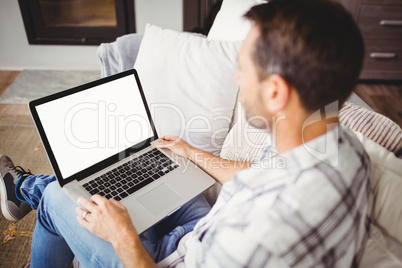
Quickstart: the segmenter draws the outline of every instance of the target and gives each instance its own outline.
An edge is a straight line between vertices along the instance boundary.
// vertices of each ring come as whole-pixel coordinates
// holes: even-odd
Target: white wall
[[[135,0],[136,20],[137,33],[143,33],[147,22],[161,27],[178,31],[183,31],[183,6],[182,2],[187,0]]]
[[[31,45],[28,43],[22,18],[17,0],[0,0],[0,70],[44,69],[70,69],[79,70],[100,69],[100,63],[96,54],[97,46],[72,46],[50,45]],[[180,31],[182,30],[182,0],[135,0],[136,20],[137,32],[143,33],[146,23],[151,23],[162,27]]]

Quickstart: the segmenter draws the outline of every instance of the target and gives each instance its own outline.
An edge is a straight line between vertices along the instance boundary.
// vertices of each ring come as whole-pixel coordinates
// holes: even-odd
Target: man
[[[240,85],[242,102],[247,117],[255,127],[268,128],[275,137],[276,148],[268,147],[253,165],[224,160],[195,148],[176,137],[164,136],[155,145],[161,148],[167,148],[193,161],[222,183],[223,187],[216,203],[211,211],[201,196],[169,218],[148,231],[149,239],[138,235],[125,209],[119,202],[96,195],[89,200],[82,198],[78,200],[81,208],[77,208],[54,181],[52,176],[32,176],[19,167],[15,168],[10,159],[4,156],[0,159],[0,168],[2,179],[2,197],[6,192],[8,201],[2,201],[2,212],[12,218],[19,219],[28,212],[25,202],[37,210],[37,223],[32,244],[32,266],[67,266],[74,255],[86,266],[104,266],[151,267],[162,260],[161,265],[201,267],[227,267],[338,266],[345,267],[357,264],[367,230],[370,207],[370,166],[368,157],[361,145],[351,132],[337,124],[337,116],[327,109],[335,103],[338,109],[352,91],[362,65],[363,47],[360,32],[349,14],[338,4],[321,0],[280,0],[252,8],[246,15],[254,24],[243,45],[238,57],[239,69],[234,79]],[[327,112],[325,119],[312,120],[317,113],[320,109]],[[285,166],[267,165],[277,158],[284,160]],[[71,219],[75,208],[78,218]],[[221,167],[217,167],[216,162],[222,162]]]

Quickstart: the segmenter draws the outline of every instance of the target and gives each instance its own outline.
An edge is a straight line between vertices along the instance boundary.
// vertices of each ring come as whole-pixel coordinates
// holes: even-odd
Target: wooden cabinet
[[[337,0],[343,4],[354,17],[363,35],[365,46],[365,55],[363,69],[359,78],[373,80],[402,80],[402,0]]]

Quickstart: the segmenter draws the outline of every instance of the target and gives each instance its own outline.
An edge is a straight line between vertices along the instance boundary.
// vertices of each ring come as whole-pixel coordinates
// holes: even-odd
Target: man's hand
[[[111,243],[119,257],[125,267],[157,267],[155,263],[142,244],[137,232],[125,207],[119,202],[113,199],[107,199],[97,194],[89,200],[81,197],[78,200],[80,207],[76,209],[77,219],[81,226],[87,229],[92,233],[105,240]],[[84,220],[83,215],[87,212]]]
[[[190,145],[188,143],[176,136],[165,135],[160,138],[160,140],[155,141],[155,147],[160,148],[165,148],[170,149],[174,153],[188,159],[194,163],[205,171],[222,184],[230,180],[235,173],[242,170],[250,167],[253,163],[246,162],[234,161],[223,159],[208,152],[201,150]]]
[[[92,233],[105,240],[113,244],[119,239],[127,237],[128,234],[138,236],[138,235],[129,215],[126,208],[119,202],[113,199],[109,200],[97,194],[92,196],[90,200],[81,197],[77,200],[81,207],[76,208],[77,219],[81,226],[87,229]],[[83,217],[86,209],[88,212],[83,220]]]
[[[160,137],[160,139],[155,141],[155,147],[160,148],[165,148],[169,149],[174,153],[178,155],[186,158],[190,158],[192,156],[192,152],[195,148],[190,145],[186,142],[180,138],[176,136],[165,135],[165,136]]]

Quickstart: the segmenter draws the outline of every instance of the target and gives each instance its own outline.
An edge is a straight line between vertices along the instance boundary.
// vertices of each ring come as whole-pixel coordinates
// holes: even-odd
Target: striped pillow
[[[389,151],[395,153],[402,147],[402,131],[398,124],[397,124],[388,118],[380,114],[362,107],[346,102],[339,112],[339,119],[341,124],[344,125],[353,130],[361,133],[368,138],[387,149]]]

